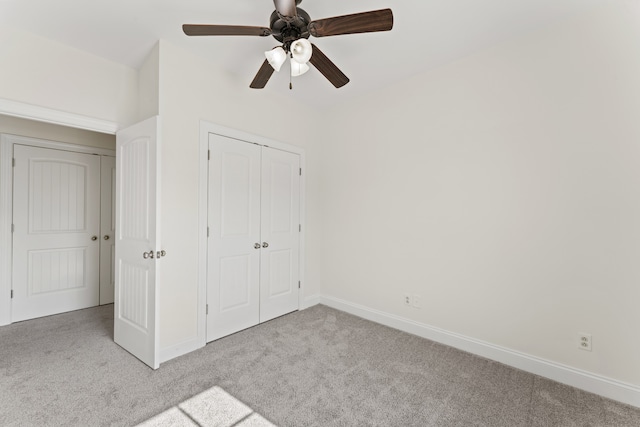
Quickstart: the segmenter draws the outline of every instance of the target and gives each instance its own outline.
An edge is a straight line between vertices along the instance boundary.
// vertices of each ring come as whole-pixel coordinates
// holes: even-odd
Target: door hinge
[[[301,224],[299,224],[299,232],[301,232]]]
[[[11,224],[11,232],[14,233],[15,231],[15,225],[13,224]]]
[[[210,235],[210,229],[211,228],[207,227],[207,237],[211,236]]]
[[[13,288],[10,292],[10,298],[13,299],[14,293]]]
[[[15,158],[12,158],[12,167],[15,167],[16,163],[16,162]]]
[[[299,174],[301,177],[302,173],[302,168],[300,168],[299,170]]]
[[[206,304],[206,315],[208,315],[208,310],[209,312],[208,308],[208,304]]]
[[[298,286],[300,290],[301,286],[301,282],[299,281],[298,284],[300,286]]]
[[[210,150],[208,150],[208,154],[207,155],[209,161],[210,159]]]

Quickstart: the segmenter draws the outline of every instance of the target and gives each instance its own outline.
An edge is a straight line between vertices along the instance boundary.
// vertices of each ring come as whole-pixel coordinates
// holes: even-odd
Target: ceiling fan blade
[[[296,0],[274,0],[275,9],[281,16],[288,17],[293,17],[297,16],[296,4]]]
[[[393,14],[391,9],[379,10],[316,20],[309,23],[308,27],[310,34],[316,37],[321,37],[348,34],[387,31],[393,29]]]
[[[267,60],[265,60],[262,65],[255,77],[250,85],[250,88],[257,89],[261,89],[265,87],[270,78],[274,71],[273,67],[271,66]]]
[[[314,45],[312,43],[313,53],[310,61],[337,89],[347,84],[350,80],[327,56]]]
[[[263,37],[271,35],[271,31],[268,27],[245,26],[222,25],[190,24],[184,24],[182,27],[185,34],[189,36],[261,36]]]

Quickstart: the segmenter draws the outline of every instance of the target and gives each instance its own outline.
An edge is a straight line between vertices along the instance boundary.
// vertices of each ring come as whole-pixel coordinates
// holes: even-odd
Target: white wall
[[[137,106],[137,71],[67,46],[29,33],[2,27],[0,33],[0,98],[85,116],[125,125],[135,122]]]
[[[195,337],[196,325],[199,119],[304,147],[307,151],[307,252],[305,296],[319,293],[635,385],[640,385],[640,341],[633,340],[640,313],[635,307],[640,299],[639,193],[640,127],[640,12],[631,1],[626,6],[607,8],[484,52],[326,112],[315,111],[267,91],[250,91],[248,83],[219,70],[214,64],[162,41],[138,72],[37,36],[0,28],[0,63],[10,65],[0,67],[0,98],[111,121],[123,126],[157,113],[162,116],[163,195],[161,215],[165,251],[160,307],[162,349]],[[593,333],[593,352],[582,352],[576,349],[576,332]],[[402,293],[420,294],[422,309],[410,309],[402,305]],[[291,122],[292,111],[302,112]]]
[[[160,88],[159,102],[162,132],[162,247],[168,252],[161,265],[162,275],[160,294],[160,349],[167,349],[195,337],[197,332],[198,210],[198,188],[199,132],[201,119],[220,125],[305,148],[309,159],[319,158],[316,147],[310,143],[313,135],[308,129],[312,115],[302,115],[298,121],[291,121],[289,111],[297,109],[308,112],[308,108],[302,105],[289,105],[284,114],[276,107],[292,102],[269,92],[249,89],[249,81],[244,81],[223,72],[213,63],[198,57],[167,42],[161,40],[159,52]],[[306,267],[307,279],[303,287],[305,295],[313,295],[319,291],[318,267],[316,262],[319,237],[317,219],[318,202],[316,198],[319,172],[313,159],[307,166],[307,263]]]
[[[640,321],[640,167],[640,14],[635,2],[604,8],[406,81],[333,110],[325,118],[328,134],[323,140],[321,197],[323,294],[634,385],[640,385],[640,340],[635,339]],[[593,352],[577,349],[577,332],[593,333]],[[422,309],[404,307],[402,293],[420,294]]]
[[[138,71],[138,79],[137,83],[138,89],[138,119],[141,121],[153,116],[159,115],[160,65],[159,61],[160,57],[160,43],[158,42],[151,51]]]

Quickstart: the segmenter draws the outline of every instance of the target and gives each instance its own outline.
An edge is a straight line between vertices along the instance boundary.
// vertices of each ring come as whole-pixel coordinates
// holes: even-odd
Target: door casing
[[[199,216],[198,228],[199,232],[198,289],[198,340],[201,346],[206,345],[206,305],[207,299],[206,295],[207,273],[207,238],[208,216],[207,202],[208,178],[208,154],[209,134],[215,134],[240,141],[244,143],[252,143],[294,153],[300,155],[300,165],[302,172],[300,179],[300,218],[301,230],[300,234],[299,273],[301,285],[299,296],[299,309],[305,309],[305,298],[312,295],[305,295],[305,252],[306,230],[306,152],[303,148],[209,122],[201,119],[200,124],[199,165]],[[183,350],[173,355],[174,357],[187,352]],[[163,359],[171,354],[165,353]]]
[[[91,154],[115,156],[115,150],[112,150],[80,145],[6,134],[0,134],[0,326],[11,324],[11,296],[10,292],[12,287],[12,235],[11,231],[13,204],[13,169],[12,165],[13,151],[13,145],[18,144]],[[53,124],[68,125],[65,121],[57,122],[50,120]]]
[[[12,261],[10,248],[12,244],[11,222],[12,202],[12,169],[11,154],[13,150],[12,144],[6,140],[7,135],[0,135],[0,326],[11,324],[11,301],[10,296],[12,271],[11,270]],[[114,135],[119,127],[118,123],[84,115],[68,112],[8,99],[0,98],[0,114],[20,118],[91,131]],[[98,150],[107,155],[115,155],[113,150]]]

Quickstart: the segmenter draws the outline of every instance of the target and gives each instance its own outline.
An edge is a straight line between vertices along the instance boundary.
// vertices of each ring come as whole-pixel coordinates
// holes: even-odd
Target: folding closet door
[[[209,142],[210,158],[209,162],[208,215],[209,231],[208,246],[207,295],[207,341],[214,340],[298,309],[299,279],[300,193],[299,155],[217,135],[210,133]]]

